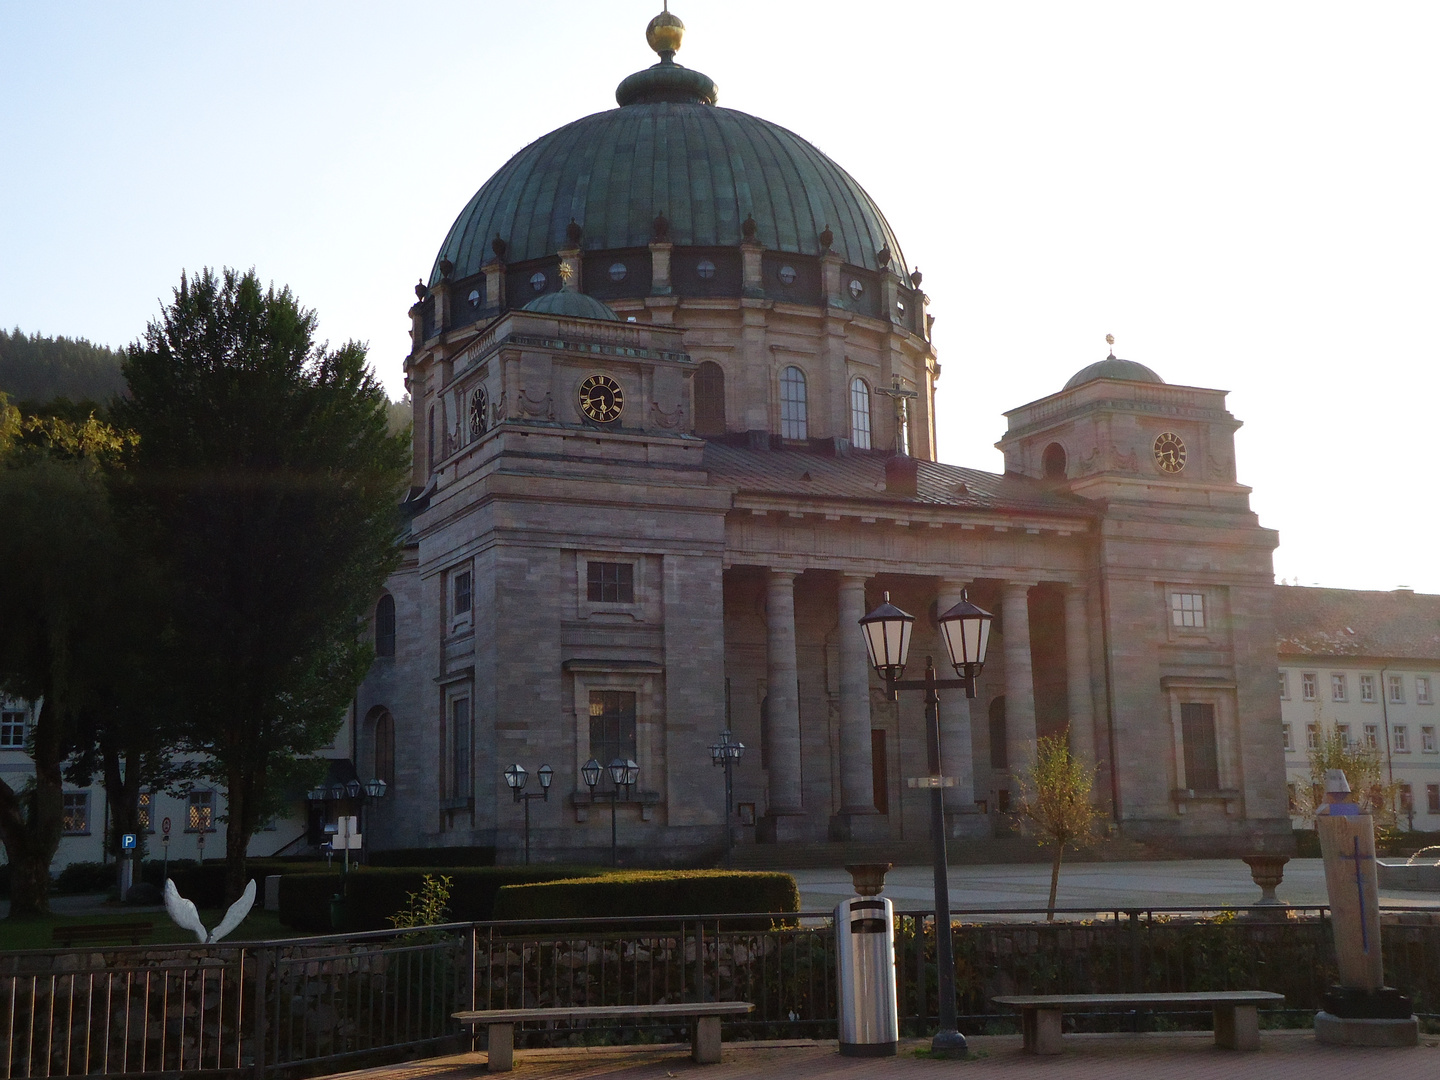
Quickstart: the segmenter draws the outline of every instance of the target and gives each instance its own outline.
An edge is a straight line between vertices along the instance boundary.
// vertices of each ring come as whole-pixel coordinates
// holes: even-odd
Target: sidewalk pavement
[[[604,1077],[608,1080],[749,1080],[770,1080],[782,1073],[786,1080],[896,1080],[923,1080],[939,1076],[970,1080],[1054,1077],[1066,1080],[1151,1080],[1174,1077],[1190,1080],[1314,1080],[1318,1077],[1382,1075],[1388,1080],[1431,1080],[1440,1074],[1440,1036],[1422,1036],[1418,1048],[1341,1048],[1319,1045],[1308,1030],[1262,1032],[1259,1051],[1239,1052],[1216,1048],[1211,1033],[1067,1035],[1065,1053],[1050,1058],[1023,1054],[1019,1035],[969,1038],[971,1056],[963,1061],[916,1058],[916,1050],[928,1047],[928,1040],[904,1040],[895,1058],[840,1058],[834,1041],[726,1042],[721,1064],[700,1066],[690,1061],[688,1045],[569,1048],[515,1051],[515,1080],[575,1080]],[[471,1080],[484,1073],[483,1051],[343,1074],[346,1080]]]

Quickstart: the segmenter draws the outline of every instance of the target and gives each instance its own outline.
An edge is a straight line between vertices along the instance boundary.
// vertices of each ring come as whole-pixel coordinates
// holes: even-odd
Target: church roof
[[[1134,361],[1118,358],[1112,354],[1105,359],[1089,365],[1078,372],[1066,382],[1064,389],[1068,390],[1099,379],[1112,379],[1137,382],[1164,383],[1163,379],[1156,372],[1144,365]]]
[[[1403,590],[1388,592],[1290,586],[1278,586],[1275,591],[1275,614],[1279,654],[1283,656],[1344,657],[1408,660],[1440,660],[1440,596]]]
[[[853,450],[843,456],[803,450],[757,450],[712,440],[706,444],[704,464],[713,483],[731,487],[736,492],[825,499],[847,499],[926,506],[1090,516],[1097,510],[1085,499],[1056,492],[1035,480],[1012,474],[997,474],[935,462],[917,461],[916,495],[905,495],[886,490],[886,453]]]
[[[525,311],[568,317],[576,317],[620,322],[618,315],[601,301],[585,294],[562,289],[558,292],[544,293],[524,305]]]

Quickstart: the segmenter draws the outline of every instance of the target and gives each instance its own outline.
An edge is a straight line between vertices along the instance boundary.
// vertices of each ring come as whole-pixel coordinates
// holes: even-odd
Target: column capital
[[[1030,579],[1020,579],[1016,580],[1004,580],[1004,586],[1005,590],[1010,591],[1022,589],[1028,590],[1040,583],[1036,580]]]

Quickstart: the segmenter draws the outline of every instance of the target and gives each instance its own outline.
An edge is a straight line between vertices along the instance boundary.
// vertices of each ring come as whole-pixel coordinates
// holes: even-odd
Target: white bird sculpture
[[[164,891],[164,905],[171,919],[179,926],[195,933],[198,941],[203,944],[214,944],[234,930],[248,915],[255,901],[256,888],[254,879],[249,881],[242,895],[228,910],[221,922],[211,931],[207,931],[193,902],[180,896],[173,881],[167,878]]]

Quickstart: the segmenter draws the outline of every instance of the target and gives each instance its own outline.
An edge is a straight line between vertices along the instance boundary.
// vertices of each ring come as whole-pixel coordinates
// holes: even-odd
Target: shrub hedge
[[[207,861],[202,865],[192,859],[169,861],[169,875],[181,895],[195,903],[199,909],[225,908],[225,888],[226,866],[222,860]],[[325,862],[266,858],[247,858],[247,875],[257,883],[257,905],[262,904],[265,878],[271,875],[306,874],[325,869]],[[142,866],[140,879],[163,889],[164,865],[161,860],[147,860]]]
[[[58,894],[79,894],[105,892],[117,887],[118,873],[116,865],[97,862],[73,862],[60,871],[54,880],[53,891]]]
[[[344,883],[345,905],[344,927],[331,926],[330,901],[340,891],[343,878],[339,872],[295,874],[282,877],[280,888],[280,921],[298,930],[320,933],[336,930],[355,931],[389,929],[388,918],[406,906],[408,894],[419,890],[425,874],[450,876],[449,920],[460,922],[491,920],[497,894],[505,886],[577,878],[604,873],[581,866],[537,866],[471,867],[459,866],[397,867],[366,866],[353,869]]]
[[[367,865],[377,867],[430,868],[441,867],[474,867],[495,866],[495,847],[440,847],[403,849],[371,852],[367,854]]]
[[[493,917],[497,920],[513,920],[670,915],[703,915],[760,912],[788,913],[800,911],[800,897],[794,877],[784,873],[713,870],[619,871],[597,877],[505,886],[496,897]]]

